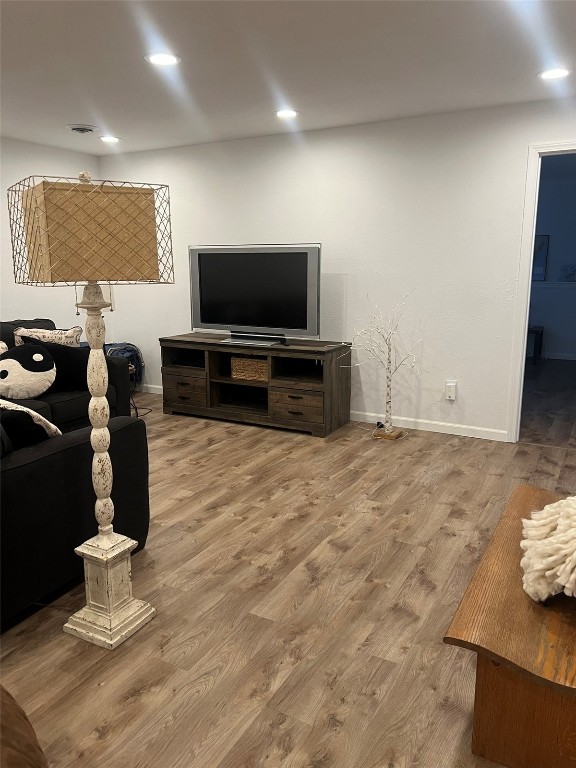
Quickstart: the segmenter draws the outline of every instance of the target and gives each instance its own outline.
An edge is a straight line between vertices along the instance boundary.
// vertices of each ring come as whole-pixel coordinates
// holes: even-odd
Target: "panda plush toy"
[[[54,382],[56,375],[56,369],[53,358],[45,348],[39,345],[25,344],[3,351],[0,346],[0,398],[19,399],[34,398],[45,392]]]

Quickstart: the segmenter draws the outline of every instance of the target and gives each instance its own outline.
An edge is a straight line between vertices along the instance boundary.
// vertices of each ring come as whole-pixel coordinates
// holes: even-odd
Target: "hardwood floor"
[[[520,435],[520,442],[576,448],[576,361],[542,359],[535,364],[527,361],[525,372]]]
[[[438,768],[489,768],[494,765],[470,754],[475,654],[441,642],[444,633],[513,487],[527,482],[565,494],[576,493],[576,448],[499,443],[414,430],[396,442],[371,439],[370,432],[351,424],[324,439],[291,432],[162,414],[160,396],[139,395],[138,406],[154,409],[146,418],[150,444],[152,525],[146,549],[133,558],[134,594],[157,607],[158,617],[113,653],[62,633],[67,616],[85,603],[80,587],[7,632],[2,639],[2,681],[27,711],[53,768]]]

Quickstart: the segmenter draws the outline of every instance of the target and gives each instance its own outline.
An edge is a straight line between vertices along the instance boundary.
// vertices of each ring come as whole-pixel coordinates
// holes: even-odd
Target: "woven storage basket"
[[[254,359],[248,358],[232,357],[231,362],[231,372],[232,378],[245,380],[268,381],[268,365],[266,360]]]

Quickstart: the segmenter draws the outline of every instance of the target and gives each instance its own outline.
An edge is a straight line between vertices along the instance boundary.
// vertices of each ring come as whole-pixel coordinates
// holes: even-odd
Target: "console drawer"
[[[299,421],[319,423],[324,423],[324,397],[322,392],[301,391],[285,389],[269,389],[269,411],[271,416],[283,419],[291,419]]]
[[[184,404],[206,406],[206,380],[204,376],[197,377],[180,375],[163,374],[163,393],[164,401],[168,403],[179,403]]]

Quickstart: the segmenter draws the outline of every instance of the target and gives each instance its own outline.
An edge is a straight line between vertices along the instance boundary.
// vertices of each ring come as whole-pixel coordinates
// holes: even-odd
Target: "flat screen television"
[[[319,337],[320,244],[293,244],[289,245],[254,245],[189,247],[192,317],[193,328],[231,331],[231,341],[251,339],[254,343],[260,338],[264,343],[289,337]]]

